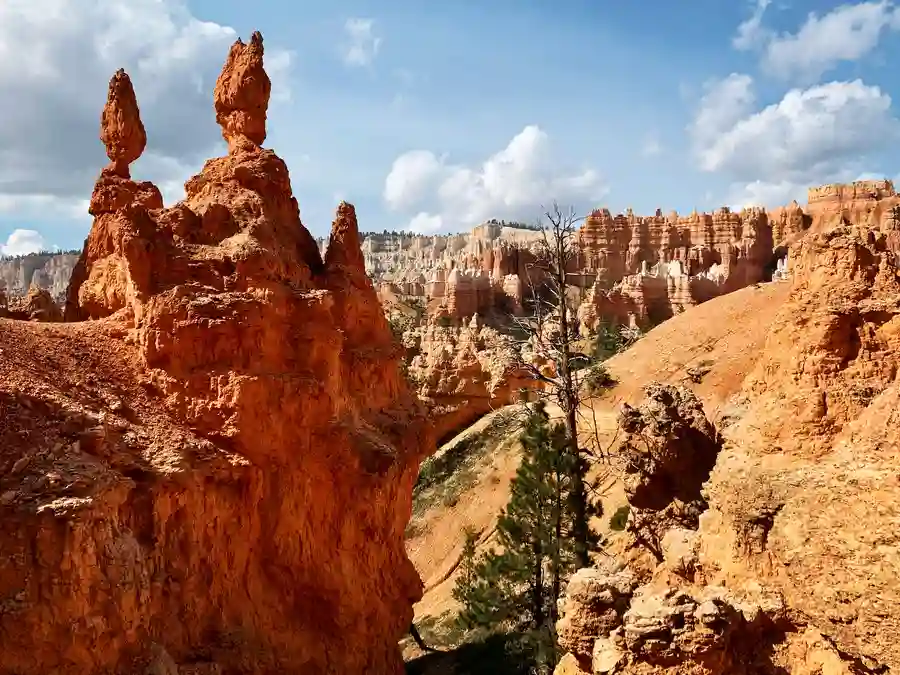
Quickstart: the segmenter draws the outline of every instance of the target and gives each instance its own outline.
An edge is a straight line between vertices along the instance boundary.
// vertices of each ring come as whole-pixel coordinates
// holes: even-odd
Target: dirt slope
[[[622,402],[636,403],[641,399],[643,386],[652,381],[679,382],[691,388],[703,402],[708,416],[714,420],[727,410],[728,399],[739,390],[743,380],[754,365],[773,319],[789,293],[789,283],[770,283],[746,288],[700,305],[663,323],[649,332],[627,351],[607,361],[607,367],[619,384],[592,403],[594,408],[583,411],[589,427],[595,426],[603,446],[614,445],[617,411]],[[509,442],[497,451],[469,489],[450,507],[437,505],[427,513],[423,525],[407,543],[407,552],[425,582],[425,595],[415,608],[417,621],[438,616],[455,608],[451,595],[455,577],[448,574],[460,557],[464,529],[468,526],[487,534],[493,528],[497,514],[508,498],[508,481],[514,476],[518,461],[516,442]],[[610,515],[625,501],[619,481],[612,481],[604,499],[604,527]],[[707,371],[698,384],[687,378],[687,368],[698,368]]]

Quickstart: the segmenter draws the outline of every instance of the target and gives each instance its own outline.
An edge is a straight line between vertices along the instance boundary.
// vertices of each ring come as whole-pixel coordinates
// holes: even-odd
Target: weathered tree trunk
[[[571,341],[568,311],[566,300],[566,270],[568,262],[564,248],[566,244],[562,236],[557,236],[557,281],[559,296],[561,355],[559,376],[563,384],[562,399],[569,442],[569,450],[576,463],[573,479],[573,488],[571,496],[574,517],[573,530],[576,559],[579,567],[590,567],[588,539],[589,539],[587,499],[584,471],[578,440],[577,417],[577,409],[580,402],[572,374],[570,357],[571,353]]]

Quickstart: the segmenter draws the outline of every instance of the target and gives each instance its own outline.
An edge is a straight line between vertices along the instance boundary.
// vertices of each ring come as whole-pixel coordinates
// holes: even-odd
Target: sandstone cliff
[[[571,283],[587,293],[578,315],[585,332],[595,330],[600,319],[621,323],[652,324],[723,293],[770,278],[781,279],[788,277],[787,247],[809,231],[816,232],[847,219],[877,227],[899,216],[894,210],[900,203],[891,181],[861,181],[844,185],[827,185],[810,188],[807,206],[796,203],[767,212],[757,208],[735,213],[723,208],[711,214],[636,216],[631,211],[614,217],[605,209],[592,212],[579,232],[581,255],[571,277]],[[483,316],[521,314],[528,281],[526,270],[541,234],[532,229],[491,221],[473,228],[471,232],[430,236],[388,232],[363,236],[361,243],[366,269],[382,292],[427,302],[432,315],[449,317],[464,322],[477,312]],[[69,254],[31,256],[0,262],[0,284],[5,283],[9,295],[24,295],[32,281],[60,300],[76,259]],[[319,238],[315,243],[323,254],[328,240]]]
[[[900,441],[900,268],[897,224],[874,210],[859,223],[841,224],[853,215],[813,223],[813,230],[791,248],[792,276],[790,295],[770,328],[766,344],[727,414],[718,420],[724,443],[702,492],[704,509],[695,523],[671,523],[661,537],[661,562],[649,571],[615,565],[582,572],[572,583],[561,633],[570,654],[557,670],[561,673],[884,673],[900,668],[900,596],[897,591],[900,508],[900,486],[896,479]],[[644,466],[651,478],[672,485],[654,466]]]
[[[78,259],[78,253],[39,253],[0,259],[0,289],[4,289],[7,297],[24,296],[32,285],[46,289],[56,301],[63,301],[71,274]]]
[[[423,412],[400,374],[396,346],[365,272],[353,206],[340,204],[324,261],[301,221],[286,167],[273,151],[262,148],[270,84],[263,67],[263,40],[257,32],[249,43],[235,42],[215,88],[215,111],[230,153],[210,161],[186,185],[186,200],[166,209],[155,185],[132,181],[128,165],[140,155],[146,140],[131,82],[121,70],[112,79],[100,130],[111,163],[102,171],[90,201],[94,222],[68,291],[65,315],[75,323],[35,324],[0,319],[0,549],[0,671],[19,674],[180,673],[398,673],[403,670],[396,641],[407,631],[422,585],[402,546],[419,459],[432,447]]]

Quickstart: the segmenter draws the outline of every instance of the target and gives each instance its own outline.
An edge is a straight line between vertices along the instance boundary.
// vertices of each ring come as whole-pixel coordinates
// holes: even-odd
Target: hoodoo
[[[0,321],[0,551],[0,673],[168,673],[399,673],[403,669],[397,643],[409,626],[422,585],[403,548],[403,536],[420,459],[433,443],[423,413],[398,369],[398,350],[364,269],[354,208],[340,204],[325,261],[301,220],[285,163],[263,146],[270,83],[263,67],[263,39],[255,32],[249,44],[236,41],[215,87],[215,111],[230,151],[186,182],[186,199],[166,209],[155,185],[131,180],[129,167],[147,144],[132,84],[123,70],[112,78],[100,132],[111,162],[101,173],[91,199],[92,228],[68,291],[65,324]]]

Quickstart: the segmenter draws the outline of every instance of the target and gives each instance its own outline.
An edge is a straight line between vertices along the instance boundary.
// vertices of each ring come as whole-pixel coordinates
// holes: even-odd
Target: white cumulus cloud
[[[606,194],[607,190],[599,173],[595,169],[570,170],[560,165],[552,156],[548,134],[535,125],[529,125],[513,138],[505,148],[492,155],[479,165],[469,166],[451,163],[446,156],[438,156],[427,150],[414,150],[396,158],[386,179],[383,196],[389,208],[397,212],[416,213],[410,225],[422,231],[444,228],[455,229],[472,226],[490,218],[531,221],[540,215],[540,209],[555,200],[565,205],[580,207],[592,206]]]
[[[381,45],[382,39],[374,33],[374,20],[370,18],[349,18],[345,23],[344,28],[347,38],[347,42],[344,54],[344,63],[349,66],[362,67],[371,65],[377,55]]]
[[[407,210],[419,204],[437,187],[444,169],[441,158],[426,150],[414,150],[403,154],[396,158],[386,179],[384,190],[384,198],[390,207],[396,210]]]
[[[423,234],[430,234],[440,231],[443,225],[443,220],[441,216],[420,212],[410,220],[407,230]]]
[[[43,237],[38,231],[27,229],[16,229],[9,235],[5,244],[0,244],[0,255],[21,255],[46,250],[47,246]]]
[[[116,70],[124,67],[132,78],[149,140],[146,152],[133,168],[134,177],[162,182],[167,196],[181,192],[172,188],[200,169],[203,160],[221,150],[221,135],[212,115],[213,86],[232,42],[238,37],[233,28],[194,17],[183,0],[93,0],[84,3],[65,0],[4,0],[0,5],[0,89],[13,105],[0,105],[0,199],[5,211],[25,210],[37,200],[51,200],[57,212],[82,208],[101,167],[108,161],[99,138],[99,122],[109,80]],[[273,82],[273,100],[288,98],[287,74],[291,64],[291,54],[267,44],[266,64]]]
[[[710,86],[702,99],[690,132],[699,169],[709,172],[722,172],[734,181],[730,204],[738,202],[771,204],[802,197],[809,185],[850,179],[861,172],[874,154],[899,138],[898,120],[892,114],[890,96],[878,87],[866,85],[861,81],[834,82],[788,91],[780,101],[759,110],[754,110],[753,82],[749,76],[734,74]]]
[[[796,33],[778,33],[763,25],[763,14],[771,0],[758,0],[754,14],[739,27],[732,44],[739,50],[759,50],[764,71],[785,80],[798,80],[802,83],[811,83],[842,62],[857,61],[873,51],[886,31],[900,29],[900,11],[888,0],[870,1],[842,5],[821,16],[811,12]]]
[[[756,0],[752,15],[738,26],[738,30],[732,41],[733,46],[737,49],[742,50],[747,50],[757,46],[769,37],[772,32],[763,26],[762,20],[767,7],[771,4],[771,0]]]

